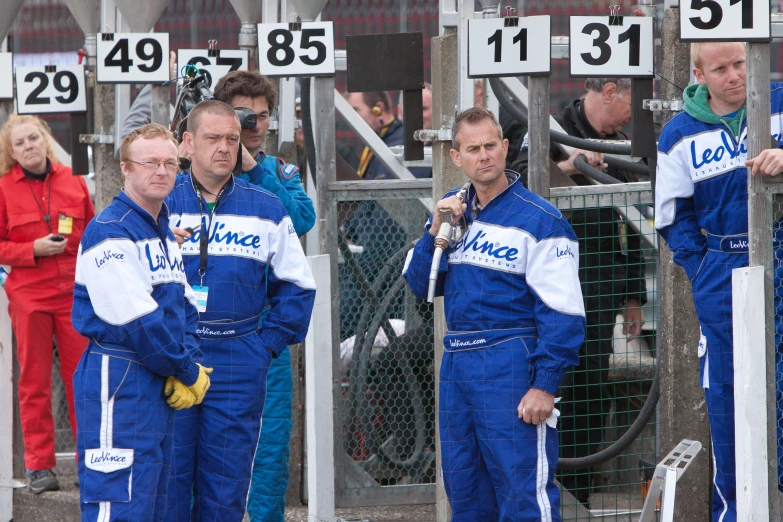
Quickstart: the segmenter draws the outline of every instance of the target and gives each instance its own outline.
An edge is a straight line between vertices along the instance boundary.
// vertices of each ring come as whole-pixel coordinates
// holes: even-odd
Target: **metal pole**
[[[550,81],[549,76],[531,76],[529,83],[529,155],[528,188],[533,192],[545,198],[549,197],[550,180],[549,169],[549,160],[548,156],[550,144],[549,107],[549,91]]]
[[[123,185],[123,178],[120,172],[119,164],[114,155],[114,146],[110,144],[94,144],[93,149],[93,155],[96,187],[95,192],[95,202],[96,210],[99,211],[106,207],[119,192]],[[108,84],[96,84],[94,91],[94,133],[102,135],[111,135],[115,125],[115,86]],[[104,32],[115,32],[117,25],[117,10],[114,0],[101,0],[101,27]]]
[[[317,214],[319,249],[319,254],[330,255],[331,285],[332,290],[331,309],[338,312],[332,314],[331,343],[333,362],[332,386],[333,400],[333,413],[335,422],[342,423],[340,412],[341,396],[341,373],[339,331],[339,299],[337,223],[337,202],[328,189],[329,182],[336,181],[335,118],[334,99],[334,76],[311,78],[311,114],[314,120],[312,125],[316,155],[315,176],[317,187]],[[341,466],[344,454],[342,430],[335,430],[334,443],[335,467]],[[340,491],[342,484],[338,477],[342,474],[335,468],[335,491]]]
[[[660,322],[658,332],[658,369],[660,377],[661,394],[659,409],[660,446],[665,453],[685,439],[700,441],[705,449],[709,449],[710,433],[703,391],[699,385],[699,367],[697,363],[697,349],[699,341],[699,326],[695,313],[690,283],[684,271],[673,263],[672,256],[664,242],[660,242],[659,280],[660,296]],[[662,76],[668,80],[661,83],[661,98],[666,99],[681,97],[683,93],[674,85],[688,85],[690,60],[689,45],[679,42],[679,9],[670,7],[665,13],[662,28]],[[674,520],[710,520],[710,494],[711,488],[710,459],[697,459],[688,474],[680,480],[679,488],[688,492],[688,501],[677,503]]]
[[[764,178],[760,175],[752,176],[749,171],[748,183],[749,267],[764,267],[763,287],[765,328],[764,332],[767,382],[766,387],[767,422],[766,436],[756,431],[757,441],[762,444],[766,442],[767,450],[768,496],[770,520],[781,520],[782,500],[778,485],[777,463],[776,376],[775,364],[776,350],[774,339],[773,272],[772,234],[773,222],[773,196],[764,190]],[[752,158],[771,147],[770,96],[770,43],[748,43],[746,49],[747,77],[748,158]],[[736,455],[739,472],[744,449],[736,445]],[[738,487],[743,484],[738,473],[737,478]],[[739,411],[741,404],[735,404],[735,411]],[[758,498],[742,500],[758,502]]]
[[[332,290],[330,260],[328,255],[308,257],[311,270],[316,279],[318,290],[309,329],[305,343],[305,363],[307,399],[306,416],[308,467],[308,520],[315,521],[330,520],[334,517],[335,499],[335,474],[334,463],[335,449],[333,442],[335,417],[333,413],[332,376],[333,365],[331,335],[333,320],[330,298]]]
[[[457,92],[458,78],[457,56],[458,52],[458,38],[455,28],[447,28],[442,36],[433,38],[431,42],[432,62],[433,106],[433,128],[451,127],[458,100]],[[450,158],[451,142],[435,141],[433,145],[433,202],[440,200],[447,191],[464,184],[467,179],[462,171],[455,166]],[[437,413],[439,405],[439,378],[441,362],[444,350],[443,339],[446,331],[443,298],[436,298],[434,305],[434,360],[436,419],[436,470],[441,470],[441,458],[439,428]],[[452,514],[439,471],[436,475],[436,521],[447,522]]]

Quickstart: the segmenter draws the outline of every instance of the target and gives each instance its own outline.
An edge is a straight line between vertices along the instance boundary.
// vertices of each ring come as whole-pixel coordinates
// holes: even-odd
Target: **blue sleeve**
[[[274,194],[281,202],[289,215],[298,236],[302,236],[314,226],[315,220],[315,210],[311,199],[307,195],[301,182],[299,170],[295,165],[286,164],[278,158],[274,162],[278,169],[279,176],[265,170],[260,162],[255,167],[247,172],[250,181]]]
[[[583,342],[586,325],[584,305],[578,273],[579,246],[573,231],[564,229],[564,234],[531,243],[527,253],[526,280],[535,297],[534,310],[538,333],[538,341],[528,360],[534,371],[531,386],[545,391],[554,395],[568,368],[579,365],[579,350]]]
[[[291,228],[291,221],[286,215],[278,225],[270,244],[270,256],[268,260],[267,300],[270,307],[269,312],[264,320],[260,336],[263,344],[272,350],[278,357],[286,347],[303,341],[307,333],[315,297],[315,283],[307,261],[298,238]]]
[[[410,287],[414,295],[423,299],[427,298],[429,286],[429,278],[435,249],[434,242],[435,238],[427,231],[431,223],[431,217],[425,227],[425,231],[423,235],[416,244],[408,253],[405,265],[403,269],[403,275]],[[443,296],[444,292],[445,276],[448,269],[447,253],[445,251],[440,262],[438,279],[436,283],[435,296]]]
[[[152,102],[151,85],[146,85],[139,92],[132,105],[121,127],[120,139],[124,139],[129,133],[142,126],[151,122]]]
[[[655,227],[666,242],[673,255],[673,261],[684,269],[691,280],[695,278],[707,251],[706,240],[698,223],[693,202],[694,186],[686,161],[681,158],[683,144],[667,153],[659,148],[655,192]],[[661,143],[667,134],[662,132]]]
[[[200,338],[197,333],[198,323],[198,312],[196,307],[190,302],[186,300],[185,306],[186,308],[186,320],[185,343],[193,358],[197,362],[203,362],[203,354],[200,348]]]
[[[82,335],[100,342],[116,344],[134,350],[141,363],[154,373],[163,376],[174,376],[187,386],[197,382],[198,368],[193,358],[193,338],[188,334],[176,339],[168,329],[164,311],[152,296],[153,288],[139,258],[136,245],[128,239],[105,239],[84,251],[81,246],[78,254],[72,316],[74,328]],[[185,306],[190,306],[187,300],[188,284],[183,278],[180,296]],[[188,330],[194,327],[192,314],[188,322]],[[181,283],[170,282],[162,284],[177,285]],[[169,292],[170,297],[179,292]]]

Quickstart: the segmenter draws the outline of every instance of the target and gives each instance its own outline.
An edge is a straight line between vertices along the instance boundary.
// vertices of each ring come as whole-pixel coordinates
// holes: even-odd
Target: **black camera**
[[[252,109],[244,107],[236,107],[235,111],[239,119],[242,129],[250,130],[255,128],[257,124],[257,115]]]
[[[186,76],[179,89],[175,106],[174,117],[171,128],[174,132],[177,139],[181,142],[187,125],[187,118],[190,112],[196,105],[202,101],[213,99],[212,93],[209,89],[207,76],[204,74],[198,74],[193,77]]]

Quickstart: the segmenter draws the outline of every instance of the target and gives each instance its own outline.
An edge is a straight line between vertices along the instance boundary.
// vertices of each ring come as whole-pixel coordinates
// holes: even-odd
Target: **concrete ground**
[[[78,522],[80,518],[78,488],[75,484],[76,476],[62,475],[59,477],[62,490],[54,492],[47,492],[40,495],[34,495],[25,488],[17,488],[14,493],[14,522]],[[435,518],[434,504],[427,505],[395,506],[364,508],[338,509],[336,515],[347,521],[392,522],[401,521],[434,522]],[[285,522],[307,522],[307,506],[286,508]]]

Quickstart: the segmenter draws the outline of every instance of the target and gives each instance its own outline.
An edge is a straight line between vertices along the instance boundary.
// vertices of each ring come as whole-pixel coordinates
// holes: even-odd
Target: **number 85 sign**
[[[334,56],[334,38],[332,22],[303,22],[300,28],[295,30],[287,23],[268,23],[258,24],[259,60],[259,72],[267,76],[278,77],[313,76],[333,75],[335,71]]]

